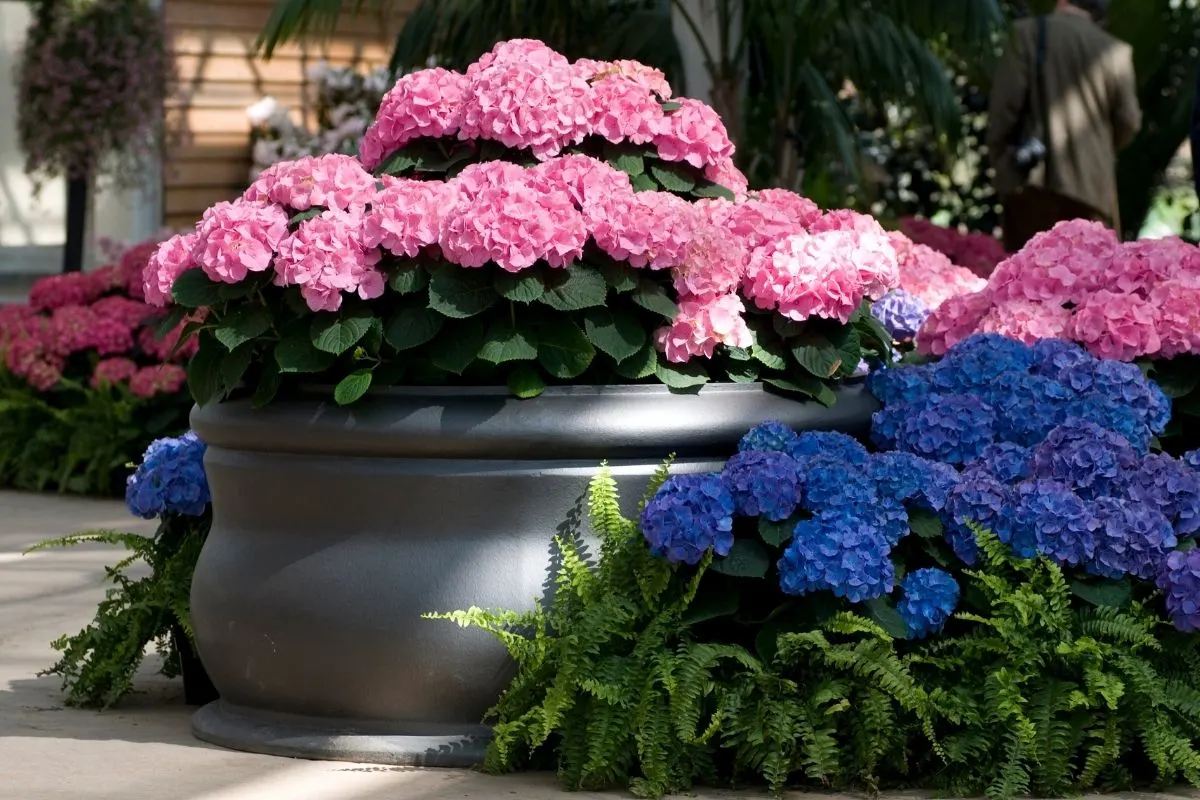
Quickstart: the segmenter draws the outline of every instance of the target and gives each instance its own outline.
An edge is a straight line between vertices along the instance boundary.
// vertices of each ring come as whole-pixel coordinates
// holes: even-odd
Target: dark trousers
[[[1038,187],[1027,187],[1003,199],[1003,242],[1009,254],[1018,251],[1037,233],[1048,230],[1061,221],[1083,218],[1112,225],[1108,217],[1095,209],[1074,199],[1057,194]]]

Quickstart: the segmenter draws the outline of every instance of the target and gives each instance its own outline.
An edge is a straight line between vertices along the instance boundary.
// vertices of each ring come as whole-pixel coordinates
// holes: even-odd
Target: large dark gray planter
[[[858,384],[844,386],[831,409],[770,394],[757,385],[713,385],[694,395],[678,395],[658,386],[553,388],[535,400],[512,400],[503,389],[396,389],[344,410],[319,396],[255,411],[244,401],[197,408],[191,424],[209,446],[206,463],[214,504],[214,520],[192,582],[191,611],[199,654],[222,699],[198,711],[193,724],[197,737],[232,748],[280,755],[400,764],[462,766],[480,761],[489,731],[480,722],[512,674],[504,650],[483,632],[420,619],[422,613],[471,607],[526,608],[545,593],[554,535],[574,515],[600,460],[609,459],[631,507],[661,459],[674,450],[680,470],[714,469],[733,451],[741,434],[760,421],[776,418],[798,429],[865,430],[876,402]]]

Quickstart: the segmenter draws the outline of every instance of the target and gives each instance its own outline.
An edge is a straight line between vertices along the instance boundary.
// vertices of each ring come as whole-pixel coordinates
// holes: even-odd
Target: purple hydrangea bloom
[[[1075,419],[1070,419],[1051,431],[1043,442],[1033,449],[1032,462],[1032,476],[1060,481],[1076,491],[1085,499],[1118,495],[1126,473],[1138,465],[1137,455],[1124,438],[1091,422]]]
[[[1118,434],[1127,440],[1139,454],[1148,453],[1152,435],[1149,428],[1136,411],[1118,401],[1098,396],[1083,396],[1072,401],[1065,411],[1065,417],[1085,420]]]
[[[752,517],[762,516],[771,521],[781,521],[787,519],[794,511],[799,501],[800,491],[800,480],[795,460],[790,456],[781,452],[752,450],[739,453],[730,458],[722,472],[722,476],[733,497],[735,511],[738,515]]]
[[[894,587],[895,574],[886,540],[880,532],[853,515],[841,513],[827,513],[800,522],[795,526],[793,538],[778,563],[781,590],[786,594],[796,596],[826,589],[855,603],[887,595]]]
[[[1182,461],[1194,470],[1200,470],[1200,449],[1185,453],[1182,457]]]
[[[1183,462],[1164,454],[1153,454],[1144,458],[1140,466],[1127,476],[1126,485],[1128,498],[1159,510],[1170,520],[1177,535],[1190,535],[1200,531],[1200,476]]]
[[[1032,452],[1029,448],[1007,442],[1001,442],[988,445],[982,450],[978,458],[968,464],[966,469],[970,471],[979,470],[1004,484],[1011,484],[1029,477],[1031,469]]]
[[[924,638],[930,634],[940,632],[958,605],[961,587],[949,573],[935,568],[918,569],[907,575],[901,583],[902,597],[897,604],[897,609],[906,626],[910,640]]]
[[[898,289],[889,292],[871,306],[871,313],[898,342],[912,339],[931,312],[930,308],[917,297],[903,290]]]
[[[933,375],[933,383],[936,390],[946,392],[968,391],[989,385],[1000,375],[1011,372],[1024,373],[1028,371],[1033,362],[1033,354],[1029,347],[1015,340],[996,334],[974,334],[951,348],[940,362],[936,364]]]
[[[832,462],[844,464],[865,465],[869,459],[869,454],[865,447],[856,439],[844,433],[824,431],[807,431],[800,434],[794,443],[790,453],[803,469],[818,463]]]
[[[931,395],[912,409],[899,424],[895,449],[905,451],[930,459],[958,465],[974,460],[995,437],[996,415],[992,408],[976,397],[968,395]]]
[[[199,516],[204,514],[212,498],[203,465],[206,444],[190,431],[177,438],[164,438],[153,441],[144,454],[142,463],[127,480],[125,499],[127,507],[133,515],[146,519],[168,514]]]
[[[1092,510],[1098,524],[1095,535],[1095,556],[1088,566],[1090,572],[1107,578],[1121,578],[1127,574],[1147,580],[1154,578],[1168,552],[1178,544],[1169,521],[1159,510],[1112,497],[1101,497],[1093,503]]]
[[[946,529],[946,537],[955,553],[965,564],[974,565],[978,557],[978,547],[974,533],[968,526],[969,522],[995,534],[1004,541],[1011,541],[1011,537],[1006,528],[1011,521],[1012,489],[988,477],[980,475],[971,480],[962,480],[949,495],[946,505],[946,516],[950,519]]]
[[[858,508],[877,503],[879,498],[876,485],[866,467],[830,460],[817,462],[802,472],[803,507],[810,512],[819,513],[830,510]]]
[[[1033,363],[1031,372],[1057,381],[1069,369],[1086,364],[1094,363],[1097,359],[1076,343],[1060,339],[1043,339],[1032,345]]]
[[[1157,584],[1164,593],[1167,612],[1174,625],[1180,630],[1186,632],[1200,631],[1200,549],[1193,549],[1187,552],[1175,551],[1168,555],[1157,577]]]
[[[790,453],[795,444],[798,437],[796,433],[790,428],[777,421],[766,421],[754,427],[742,437],[738,447],[739,451],[773,451],[785,453]]]
[[[1019,557],[1031,558],[1039,554],[1047,556],[1062,564],[1075,566],[1090,561],[1095,553],[1095,534],[1099,524],[1084,501],[1063,484],[1049,480],[1034,480],[1021,483],[1015,489],[1015,505],[1014,524],[1009,528],[1013,532],[1010,542]]]
[[[868,390],[883,404],[890,405],[921,400],[931,392],[934,364],[913,366],[895,366],[877,370],[870,374],[867,384]]]
[[[732,531],[734,500],[720,474],[679,474],[669,478],[646,506],[641,517],[641,529],[651,550],[655,555],[673,563],[697,564],[710,548],[719,556],[728,556],[734,540]]]

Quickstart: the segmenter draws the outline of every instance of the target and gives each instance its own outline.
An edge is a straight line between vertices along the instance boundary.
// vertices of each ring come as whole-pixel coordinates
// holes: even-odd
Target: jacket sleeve
[[[1117,150],[1124,148],[1132,141],[1141,128],[1142,114],[1137,94],[1137,86],[1132,49],[1123,43],[1114,53],[1112,76],[1113,83],[1112,118],[1114,145]]]
[[[1022,47],[1021,30],[1019,26],[1014,28],[1004,52],[995,69],[989,101],[987,144],[993,159],[1014,143],[1018,136],[1027,95],[1029,76],[1028,61]]]

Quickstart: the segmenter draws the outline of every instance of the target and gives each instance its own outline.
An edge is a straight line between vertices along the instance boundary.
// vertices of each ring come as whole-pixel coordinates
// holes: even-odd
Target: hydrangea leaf
[[[546,281],[546,292],[539,298],[540,302],[558,311],[574,311],[604,305],[607,297],[608,287],[604,277],[597,270],[578,264],[572,264],[564,270],[552,270]]]
[[[438,268],[429,279],[429,307],[448,317],[461,319],[472,317],[486,310],[496,303],[499,297],[488,274],[483,270],[467,270],[457,267],[446,267]]]
[[[760,373],[759,365],[753,361],[745,361],[727,360],[724,365],[724,370],[729,379],[735,383],[753,383],[759,379]]]
[[[301,223],[319,216],[327,209],[323,207],[317,206],[298,212],[289,218],[288,226],[293,229]]]
[[[665,101],[659,104],[664,114],[673,112],[678,110],[683,106],[677,101]]]
[[[674,320],[678,313],[678,307],[663,287],[652,279],[642,278],[639,282],[638,286],[631,295],[634,303],[647,310],[664,317],[669,320]]]
[[[178,305],[171,307],[158,323],[154,333],[155,340],[162,340],[178,326],[188,314],[188,309]]]
[[[786,356],[786,350],[780,342],[769,338],[760,336],[750,349],[752,357],[769,369],[778,370],[787,369],[788,363]]]
[[[581,329],[569,319],[559,317],[549,319],[539,332],[538,361],[549,374],[556,378],[567,380],[577,377],[587,370],[595,356],[595,349]]]
[[[629,380],[641,380],[655,374],[658,364],[658,353],[652,344],[647,342],[638,352],[628,358],[617,363],[614,368],[618,375]]]
[[[201,335],[198,350],[187,366],[188,386],[192,396],[197,405],[204,406],[218,397],[222,390],[222,380],[221,365],[227,351],[211,336]]]
[[[260,306],[239,308],[212,329],[216,339],[231,352],[243,344],[266,333],[272,326],[272,317],[268,309]]]
[[[429,277],[425,269],[418,264],[405,264],[394,271],[389,278],[388,285],[395,292],[402,295],[413,294],[423,289],[428,285]]]
[[[895,639],[905,639],[908,635],[907,627],[898,611],[886,598],[875,598],[865,602],[869,617],[874,621],[886,632]]]
[[[221,284],[214,282],[199,268],[192,268],[179,275],[172,284],[171,294],[174,302],[187,308],[196,308],[213,306],[220,301],[220,292]]]
[[[609,143],[605,143],[603,150],[603,156],[611,166],[626,173],[631,177],[642,175],[645,171],[645,161],[642,153],[636,149],[628,146],[622,146]]]
[[[695,179],[684,165],[660,161],[650,165],[650,173],[660,186],[668,192],[683,193],[692,191],[696,185]]]
[[[439,333],[446,321],[444,316],[423,304],[412,304],[401,308],[388,320],[384,332],[385,341],[397,351],[405,351],[422,345],[430,341]]]
[[[252,395],[251,402],[253,408],[261,408],[273,401],[281,385],[282,376],[276,363],[269,362],[264,365],[263,371]]]
[[[489,330],[478,356],[482,360],[497,364],[513,361],[530,361],[536,359],[538,354],[538,338],[535,331],[530,328],[517,325],[506,319],[496,320]]]
[[[723,585],[715,586],[705,584],[681,617],[681,623],[686,626],[696,625],[710,620],[733,616],[738,612],[740,604],[740,594],[738,587],[727,581]]]
[[[483,345],[486,332],[483,321],[476,319],[472,319],[451,327],[430,346],[430,355],[433,365],[442,370],[460,376],[476,359]]]
[[[315,316],[311,324],[310,333],[313,345],[316,349],[335,355],[341,355],[360,341],[370,329],[374,318],[367,312],[363,312],[340,315],[324,313]]]
[[[626,264],[613,261],[606,261],[600,265],[599,269],[611,289],[618,293],[629,293],[639,286],[639,276],[636,270]]]
[[[321,372],[329,368],[336,359],[332,354],[317,349],[313,344],[307,332],[294,332],[279,342],[274,349],[275,359],[282,373],[314,373]]]
[[[522,363],[517,366],[509,376],[507,381],[510,392],[515,396],[522,399],[527,399],[539,396],[545,390],[545,383],[540,373],[532,364]]]
[[[724,199],[731,202],[735,201],[736,197],[733,191],[719,184],[709,182],[704,185],[698,186],[692,191],[692,195],[699,198]]]
[[[832,389],[818,378],[810,375],[793,375],[786,379],[773,377],[764,379],[764,383],[786,394],[798,395],[813,399],[827,407],[832,407],[836,402],[836,396]]]
[[[538,270],[527,270],[516,274],[503,272],[496,277],[495,287],[501,296],[513,301],[525,303],[530,303],[542,298],[546,291],[546,286],[544,278]]]
[[[710,380],[705,367],[697,360],[684,364],[674,364],[659,358],[656,370],[656,375],[663,384],[674,390],[697,390]]]
[[[373,377],[371,370],[367,369],[359,369],[347,375],[339,381],[334,390],[334,400],[340,405],[350,405],[364,396],[371,386]]]
[[[631,312],[622,308],[612,309],[602,307],[589,309],[584,316],[584,330],[589,340],[598,349],[612,357],[615,361],[620,362],[639,352],[646,343],[647,339],[645,329],[640,320]]]
[[[633,188],[636,192],[647,191],[657,191],[661,188],[657,182],[647,174],[643,173],[632,177],[631,182]]]
[[[390,155],[376,171],[379,174],[394,175],[399,175],[413,168],[417,163],[415,158],[403,148]]]
[[[910,529],[915,534],[924,539],[940,539],[944,532],[944,526],[938,515],[931,511],[921,508],[912,508],[908,513]]]
[[[710,569],[716,572],[735,577],[764,578],[768,572],[771,560],[768,552],[761,542],[750,539],[740,539],[735,541],[728,556],[723,558],[715,557],[712,562]]]
[[[796,520],[771,521],[762,516],[758,520],[758,531],[761,539],[768,545],[774,547],[781,547],[793,538]]]
[[[1084,601],[1094,606],[1105,606],[1117,608],[1126,608],[1132,600],[1132,584],[1127,580],[1080,581],[1076,580],[1071,582],[1071,590],[1074,595]]]
[[[237,348],[223,357],[220,365],[222,382],[226,391],[231,391],[239,386],[254,356],[254,347],[248,344]]]
[[[1200,384],[1200,372],[1196,368],[1195,362],[1189,363],[1191,359],[1176,359],[1180,362],[1177,366],[1172,360],[1164,360],[1154,363],[1153,378],[1168,398],[1176,399],[1190,395]]]

